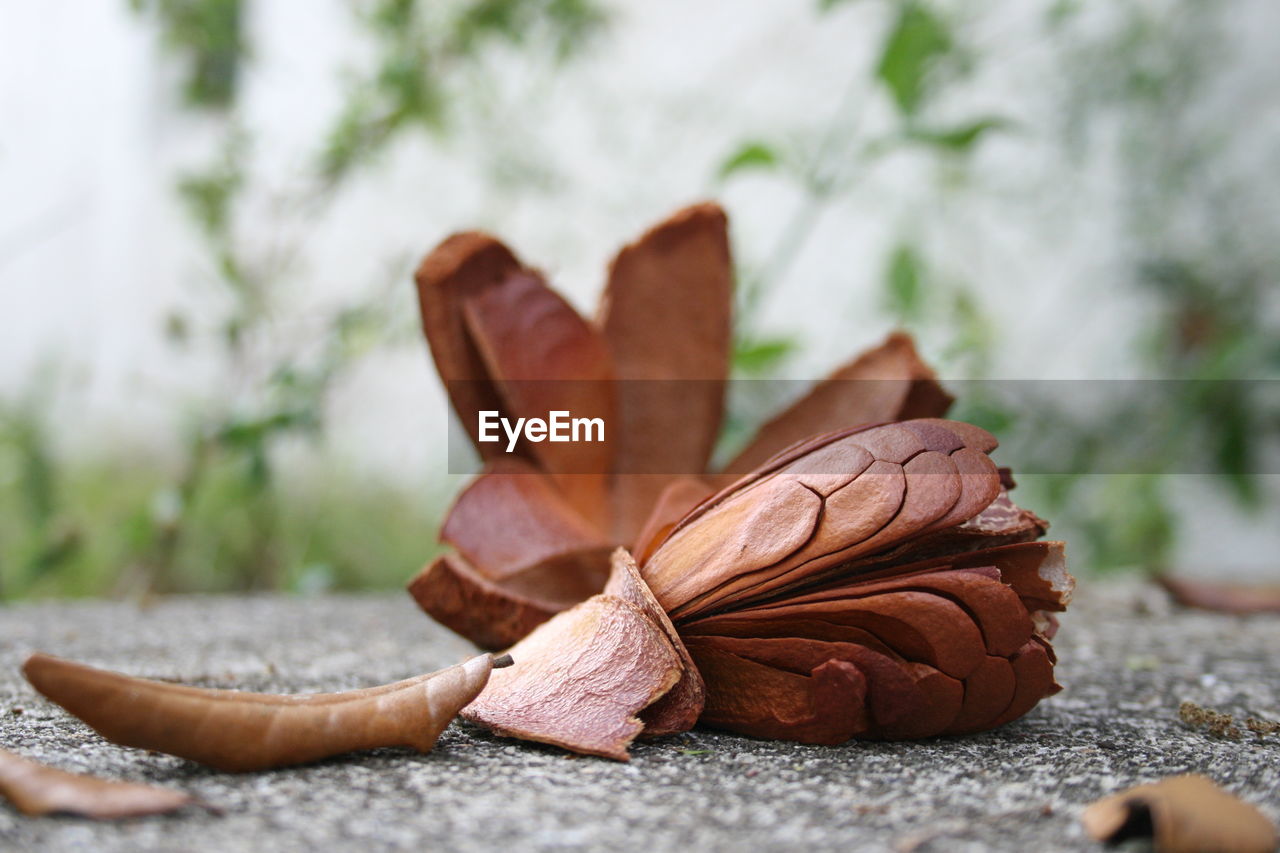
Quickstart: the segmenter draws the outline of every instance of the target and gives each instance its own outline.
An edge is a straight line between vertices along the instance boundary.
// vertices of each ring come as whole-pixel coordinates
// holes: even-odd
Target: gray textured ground
[[[1100,849],[1083,838],[1077,819],[1082,804],[1120,787],[1174,773],[1199,770],[1280,818],[1280,737],[1227,741],[1189,730],[1177,721],[1177,704],[1187,698],[1222,710],[1280,716],[1280,617],[1239,618],[1172,611],[1160,592],[1111,584],[1083,592],[1059,635],[1060,679],[1068,688],[1025,718],[993,734],[906,744],[851,744],[837,748],[761,742],[704,731],[636,747],[630,765],[568,756],[556,750],[505,741],[456,723],[429,756],[389,750],[292,770],[237,776],[208,771],[180,760],[112,746],[28,689],[17,670],[25,655],[36,648],[137,674],[269,691],[334,690],[389,681],[456,662],[469,648],[420,614],[406,596],[300,599],[182,598],[145,609],[110,603],[44,604],[0,609],[0,746],[67,769],[181,787],[226,810],[222,817],[196,811],[106,825],[73,818],[26,819],[0,802],[0,845],[22,849],[163,850],[460,849],[664,849],[1021,850]]]

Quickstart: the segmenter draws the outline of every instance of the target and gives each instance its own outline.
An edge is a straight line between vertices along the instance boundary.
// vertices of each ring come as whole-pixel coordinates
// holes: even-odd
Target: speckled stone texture
[[[468,645],[423,617],[406,595],[306,598],[178,598],[144,608],[118,603],[53,603],[0,608],[0,746],[65,769],[183,788],[223,810],[222,816],[191,809],[175,816],[102,824],[74,818],[26,818],[0,803],[0,848],[103,850],[604,850],[1095,850],[1077,823],[1083,804],[1122,787],[1189,770],[1204,773],[1262,808],[1275,821],[1280,815],[1280,736],[1223,740],[1179,723],[1177,707],[1185,699],[1234,714],[1280,718],[1280,617],[1233,617],[1173,610],[1162,592],[1131,583],[1085,583],[1056,641],[1064,690],[1023,719],[989,734],[916,742],[818,747],[752,740],[700,730],[635,747],[631,764],[568,756],[558,750],[498,739],[466,724],[454,724],[429,756],[386,750],[289,770],[243,775],[214,773],[178,759],[112,746],[28,688],[17,670],[27,653],[37,649],[136,674],[259,691],[337,690],[381,683],[452,664],[472,652]]]

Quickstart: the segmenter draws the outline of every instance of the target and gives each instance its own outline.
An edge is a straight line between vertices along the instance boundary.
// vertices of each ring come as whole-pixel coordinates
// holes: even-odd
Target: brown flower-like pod
[[[684,665],[666,632],[645,610],[615,595],[602,594],[592,597],[542,624],[509,651],[516,664],[496,673],[480,696],[462,711],[463,717],[503,735],[560,746],[581,753],[628,761],[628,747],[645,727],[640,715],[680,682]]]
[[[27,660],[22,672],[37,691],[82,720],[109,741],[122,745],[164,752],[228,771],[250,771],[304,763],[353,751],[403,745],[427,753],[461,708],[482,691],[493,668],[510,664],[486,654],[441,671],[377,687],[332,694],[274,695],[190,687],[128,676],[37,653]]]
[[[7,799],[22,813],[31,816],[51,814],[69,814],[98,819],[127,818],[171,812],[195,803],[192,797],[182,792],[148,785],[108,780],[59,770],[0,749],[0,795]]]
[[[518,642],[524,665],[486,693],[476,719],[513,734],[619,758],[642,720],[649,735],[690,726],[697,706],[709,724],[763,736],[833,743],[851,737],[904,738],[981,730],[1017,717],[1054,690],[1051,638],[1072,590],[1060,543],[1038,542],[1048,524],[1008,499],[1013,477],[990,460],[996,439],[976,426],[937,419],[952,402],[905,333],[898,333],[841,368],[764,426],[720,475],[704,470],[722,415],[730,339],[731,270],[723,211],[705,203],[678,212],[621,251],[613,263],[597,325],[587,323],[500,243],[479,234],[451,237],[424,261],[418,279],[426,331],[442,378],[472,380],[449,391],[456,411],[470,429],[481,407],[527,414],[555,402],[614,412],[607,452],[563,454],[523,443],[509,457],[493,443],[479,448],[490,466],[451,508],[441,535],[457,552],[431,563],[410,586],[416,600],[441,622],[490,649]],[[599,674],[626,655],[624,643],[634,643],[635,689],[599,698]],[[602,588],[612,544],[632,548],[640,575],[617,557],[606,594],[589,607],[565,609]],[[666,688],[656,674],[674,657],[680,675]],[[584,462],[605,465],[603,481],[579,472]],[[591,653],[565,658],[559,642],[581,645]],[[576,729],[574,703],[583,698],[586,723]]]

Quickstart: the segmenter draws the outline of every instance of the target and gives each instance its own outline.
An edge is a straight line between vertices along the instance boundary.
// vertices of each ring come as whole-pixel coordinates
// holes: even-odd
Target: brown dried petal
[[[556,745],[577,752],[628,761],[628,746],[645,726],[637,715],[667,693],[681,679],[682,661],[666,634],[641,608],[613,595],[597,595],[545,622],[510,650],[516,665],[496,672],[484,692],[461,713],[465,718],[485,726],[499,734]]]
[[[668,483],[660,494],[634,543],[633,549],[637,563],[643,563],[670,533],[683,517],[715,492],[704,480],[691,477],[682,477]]]
[[[732,644],[718,637],[695,637],[688,640],[688,648],[708,684],[707,704],[702,720],[707,725],[751,736],[825,744],[838,744],[865,732],[868,726],[866,707],[867,682],[857,665],[832,658],[808,672],[799,673],[753,660],[725,649]]]
[[[441,540],[454,546],[479,573],[496,582],[525,571],[530,567],[567,554],[611,550],[611,543],[563,498],[550,479],[520,460],[505,460],[492,463],[458,495],[446,516],[440,535]],[[599,591],[608,575],[607,559],[586,568],[584,576],[551,581],[550,588],[541,592],[543,598],[575,602]]]
[[[522,271],[463,300],[464,324],[501,400],[505,417],[547,418],[550,411],[566,411],[576,418],[598,418],[606,425],[616,423],[613,372],[603,338],[560,296],[549,288],[534,272]],[[607,428],[602,441],[526,442],[521,452],[548,472],[571,505],[592,522],[603,527],[608,523],[608,498],[606,488],[613,457],[611,432]]]
[[[1151,837],[1156,853],[1199,853],[1203,851],[1220,851],[1234,853],[1268,853],[1276,848],[1278,839],[1275,826],[1253,806],[1224,791],[1203,775],[1188,774],[1166,779],[1158,783],[1138,786],[1095,802],[1083,811],[1081,819],[1088,834],[1096,840],[1118,843],[1134,837]]]
[[[616,479],[615,534],[619,542],[633,542],[658,496],[673,476],[698,474],[706,469],[721,423],[731,337],[732,272],[725,214],[716,204],[705,203],[683,209],[645,233],[639,240],[623,248],[612,262],[598,318],[620,382],[618,390],[617,471],[625,472]]]
[[[112,781],[55,769],[0,749],[0,795],[6,798],[22,813],[31,816],[61,813],[100,819],[126,818],[170,812],[192,804],[194,799],[182,792],[141,784]]]
[[[446,554],[439,557],[422,570],[408,585],[409,592],[423,610],[441,624],[485,649],[494,651],[508,647],[573,603],[526,597],[480,575],[458,554]]]
[[[736,477],[751,471],[788,446],[814,435],[844,429],[852,425],[889,422],[914,418],[942,417],[953,400],[937,383],[934,372],[921,360],[909,335],[896,331],[877,347],[863,353],[851,362],[839,368],[793,405],[764,424],[755,437],[724,469],[724,474]]]
[[[449,236],[423,260],[415,276],[424,331],[439,375],[444,382],[454,408],[483,459],[503,458],[502,445],[478,442],[478,412],[482,410],[501,410],[502,402],[491,382],[490,373],[473,343],[465,324],[463,308],[466,299],[498,285],[523,270],[522,265],[505,245],[491,236],[477,232],[466,232]]]

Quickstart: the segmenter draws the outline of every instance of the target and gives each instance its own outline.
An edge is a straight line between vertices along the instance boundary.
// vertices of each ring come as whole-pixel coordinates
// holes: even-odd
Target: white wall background
[[[578,305],[589,311],[613,249],[670,210],[694,198],[719,195],[730,211],[738,253],[759,260],[799,201],[789,183],[763,175],[716,186],[714,166],[742,138],[815,135],[829,120],[854,69],[872,64],[884,24],[883,5],[855,4],[823,18],[793,4],[744,0],[619,2],[609,36],[562,75],[513,57],[501,58],[486,117],[462,116],[460,132],[446,140],[408,138],[348,186],[325,216],[310,221],[271,202],[300,183],[342,101],[342,71],[365,58],[368,46],[351,33],[350,7],[342,0],[259,0],[249,25],[252,53],[238,119],[257,134],[253,171],[270,192],[250,201],[249,240],[296,233],[305,251],[294,275],[296,322],[281,320],[281,335],[305,335],[308,311],[381,284],[453,229],[478,226],[499,232],[530,262],[542,266]],[[164,455],[185,402],[236,394],[237,383],[200,350],[177,355],[161,333],[168,313],[217,311],[206,258],[172,191],[177,172],[207,162],[222,127],[219,119],[194,117],[177,103],[178,70],[123,0],[0,3],[0,399],[53,382],[64,447],[71,453],[117,452],[125,445]],[[1078,161],[1065,161],[1058,139],[1033,135],[1055,124],[1050,84],[1060,72],[1039,36],[1037,4],[996,4],[1003,10],[967,36],[995,51],[944,108],[960,119],[984,112],[1010,116],[1034,131],[995,138],[980,149],[970,178],[980,191],[941,197],[927,158],[900,156],[860,178],[856,192],[825,213],[799,260],[771,292],[767,321],[778,330],[804,330],[811,347],[791,370],[810,378],[887,330],[877,304],[885,250],[901,230],[925,220],[929,245],[949,268],[980,285],[985,305],[1005,330],[994,361],[997,376],[1082,378],[1138,375],[1131,334],[1142,305],[1113,286],[1128,261],[1118,225],[1117,161],[1103,145]],[[443,399],[421,345],[378,354],[359,367],[333,400],[329,457],[413,483],[437,474],[443,466]],[[1236,127],[1246,113],[1254,142],[1276,140],[1280,125],[1279,5],[1267,0],[1241,2],[1222,91],[1212,104]],[[498,159],[540,165],[551,173],[544,187],[493,180]],[[1276,533],[1231,521],[1245,541],[1239,559],[1277,550]],[[859,104],[859,121],[875,128],[891,110],[883,95],[871,91]],[[1274,144],[1232,149],[1234,158],[1275,158]],[[1210,530],[1192,558],[1213,559]],[[413,310],[406,278],[404,310]],[[1225,508],[1207,515],[1225,524]]]

